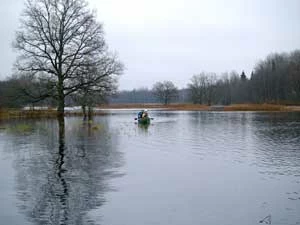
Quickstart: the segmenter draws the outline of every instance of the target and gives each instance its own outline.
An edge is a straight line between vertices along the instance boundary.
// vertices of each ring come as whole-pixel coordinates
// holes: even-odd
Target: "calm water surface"
[[[199,224],[212,225],[239,225],[268,224],[300,224],[300,113],[189,112],[176,112],[150,111],[150,115],[155,118],[149,126],[140,126],[134,123],[135,111],[112,111],[108,116],[95,117],[93,123],[85,123],[78,117],[65,117],[65,129],[60,129],[57,120],[24,120],[0,122],[0,224],[7,225],[57,224],[148,225],[158,224],[191,225]]]

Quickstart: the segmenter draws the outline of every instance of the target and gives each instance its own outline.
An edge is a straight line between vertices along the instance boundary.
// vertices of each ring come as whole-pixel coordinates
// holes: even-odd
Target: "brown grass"
[[[286,111],[285,108],[286,107],[282,105],[264,104],[232,104],[234,105],[224,106],[224,111]]]

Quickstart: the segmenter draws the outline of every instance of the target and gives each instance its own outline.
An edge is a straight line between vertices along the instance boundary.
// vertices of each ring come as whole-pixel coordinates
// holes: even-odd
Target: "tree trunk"
[[[61,118],[62,117],[64,117],[64,108],[65,104],[64,99],[63,82],[62,78],[59,78],[58,85],[58,89],[57,87],[58,93],[58,101],[57,116]]]
[[[92,120],[93,115],[91,114],[93,114],[93,110],[91,106],[88,106],[88,119],[89,121]]]
[[[65,122],[63,116],[62,118],[58,118],[59,130],[59,149],[63,151],[64,147],[65,139]]]
[[[86,109],[86,105],[82,105],[83,119],[84,120],[86,120],[87,116]]]
[[[164,105],[167,105],[169,102],[169,98],[166,94],[164,97]]]

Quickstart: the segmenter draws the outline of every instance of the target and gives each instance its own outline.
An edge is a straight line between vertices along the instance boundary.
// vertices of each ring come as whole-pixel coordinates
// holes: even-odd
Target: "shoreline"
[[[226,106],[222,105],[214,105],[210,106],[197,104],[171,104],[167,105],[157,104],[108,104],[106,105],[101,105],[95,108],[94,115],[107,115],[106,110],[116,110],[120,109],[131,110],[152,109],[168,111],[217,111],[226,112],[242,111],[250,112],[248,111],[259,112],[300,112],[300,105],[288,106],[284,105],[264,104],[234,104]],[[0,110],[0,119],[21,118],[55,118],[57,115],[56,109],[52,108],[47,109],[37,109],[33,110],[15,109],[4,109]],[[72,116],[83,116],[81,110],[65,110],[65,117]]]
[[[137,110],[146,108],[149,109],[155,109],[175,111],[264,111],[268,112],[272,111],[277,112],[300,112],[300,105],[293,105],[288,106],[284,105],[266,104],[243,104],[221,105],[214,105],[210,106],[197,104],[179,104],[174,104],[165,105],[161,104],[112,104],[102,105],[97,108],[102,109],[137,109]]]

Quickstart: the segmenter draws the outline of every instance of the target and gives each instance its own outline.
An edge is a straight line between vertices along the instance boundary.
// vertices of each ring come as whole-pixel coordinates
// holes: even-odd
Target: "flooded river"
[[[85,122],[79,117],[66,117],[63,130],[55,119],[33,120],[13,120],[0,122],[0,225],[66,224],[137,225],[194,225],[198,224],[213,225],[245,225],[262,224],[295,225],[300,223],[300,113],[210,112],[150,111],[151,125],[140,125],[135,122],[136,110],[110,111],[107,116],[97,116],[92,123]]]

